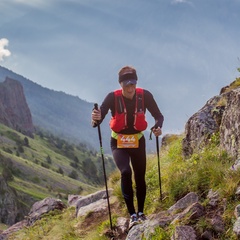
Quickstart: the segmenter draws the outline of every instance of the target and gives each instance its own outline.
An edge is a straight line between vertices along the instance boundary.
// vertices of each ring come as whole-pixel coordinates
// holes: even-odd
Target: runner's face
[[[130,84],[126,86],[124,86],[121,82],[122,92],[123,96],[127,98],[132,99],[135,93],[136,89],[136,84]]]

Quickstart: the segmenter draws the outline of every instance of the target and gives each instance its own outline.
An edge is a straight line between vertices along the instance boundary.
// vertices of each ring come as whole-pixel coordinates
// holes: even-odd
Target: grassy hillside
[[[93,192],[102,187],[104,181],[102,173],[102,164],[100,155],[95,151],[87,148],[85,144],[74,145],[43,131],[37,131],[34,138],[30,138],[5,126],[0,123],[0,172],[8,182],[10,186],[17,190],[18,194],[26,196],[34,202],[49,196],[58,197],[66,202],[68,194],[85,194]],[[115,167],[111,157],[106,156],[106,167],[108,172],[112,171]]]
[[[70,95],[63,92],[55,91],[42,86],[4,67],[0,66],[0,82],[4,81],[7,76],[18,81],[22,84],[27,102],[30,109],[34,125],[47,130],[53,134],[62,138],[76,143],[83,142],[92,146],[98,146],[98,140],[97,131],[91,127],[90,120],[91,112],[94,104],[83,100],[79,97]],[[110,132],[108,124],[109,117],[101,126],[103,144],[105,151],[110,152],[109,140]]]
[[[219,139],[217,135],[213,137],[210,145],[200,152],[195,154],[189,159],[183,159],[182,154],[182,145],[181,147],[182,136],[178,136],[165,147],[161,149],[160,157],[163,198],[162,203],[159,199],[158,165],[156,155],[148,156],[146,181],[147,179],[147,191],[146,208],[145,210],[147,215],[168,209],[171,206],[188,192],[193,191],[199,195],[201,204],[206,206],[206,195],[210,189],[219,192],[220,198],[226,200],[226,204],[223,216],[225,224],[225,232],[219,235],[217,239],[237,240],[236,236],[232,233],[232,227],[235,220],[234,213],[234,207],[239,203],[235,193],[238,186],[240,172],[230,170],[233,160],[226,152],[219,148]],[[74,216],[74,208],[69,208],[62,212],[54,212],[45,217],[32,227],[21,231],[14,235],[11,239],[70,239],[102,240],[107,239],[103,234],[109,226],[107,212],[106,215],[95,218],[90,214],[83,218],[76,219]],[[120,191],[119,174],[117,170],[116,172],[112,173],[109,182],[109,186],[114,188],[114,193],[116,200],[112,207],[114,225],[118,216],[127,216],[126,210]],[[152,240],[160,239],[169,240],[176,226],[172,226],[166,229],[158,228],[152,235]],[[200,233],[207,229],[212,229],[207,218],[201,218],[195,225],[195,229]]]

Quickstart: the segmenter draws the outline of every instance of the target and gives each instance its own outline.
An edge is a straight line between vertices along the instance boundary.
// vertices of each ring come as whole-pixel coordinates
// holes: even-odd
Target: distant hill
[[[95,191],[104,185],[104,181],[103,174],[101,156],[96,151],[90,150],[83,144],[71,144],[67,141],[57,137],[49,133],[38,131],[34,134],[34,138],[29,137],[0,123],[0,176],[7,184],[0,183],[0,203],[0,218],[2,223],[11,224],[22,219],[33,203],[46,197],[57,197],[67,201],[68,194],[85,194]],[[107,173],[112,172],[115,168],[112,158],[106,155],[105,158],[105,165]],[[11,216],[4,214],[10,206],[13,210]]]
[[[32,115],[33,125],[51,132],[55,135],[73,142],[83,142],[97,149],[99,148],[98,131],[91,127],[91,112],[94,104],[83,100],[78,97],[67,94],[63,92],[55,91],[41,86],[28,79],[1,66],[0,67],[0,82],[4,81],[7,76],[18,81],[23,85],[25,96]],[[110,152],[109,141],[110,131],[108,125],[108,120],[105,120],[101,126],[103,145],[105,152]]]

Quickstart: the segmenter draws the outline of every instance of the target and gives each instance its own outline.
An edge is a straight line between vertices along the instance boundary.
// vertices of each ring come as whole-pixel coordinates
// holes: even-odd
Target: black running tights
[[[133,169],[136,188],[136,192],[138,212],[144,212],[144,204],[146,196],[146,184],[145,180],[146,164],[146,158],[145,139],[143,135],[139,141],[139,148],[117,148],[117,141],[113,138],[111,138],[111,147],[114,159],[117,166],[121,173],[121,188],[122,192],[129,214],[131,215],[134,213],[136,213],[134,205],[134,193],[132,183],[132,171]]]

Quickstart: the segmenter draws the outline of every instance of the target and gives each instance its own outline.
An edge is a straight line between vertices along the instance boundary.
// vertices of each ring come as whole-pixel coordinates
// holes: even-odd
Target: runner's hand
[[[156,128],[153,128],[152,131],[156,137],[160,136],[162,133],[162,131],[160,127]]]
[[[96,122],[101,120],[101,110],[99,109],[93,109],[92,114],[92,121]]]

